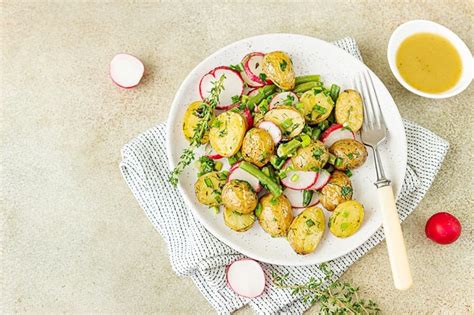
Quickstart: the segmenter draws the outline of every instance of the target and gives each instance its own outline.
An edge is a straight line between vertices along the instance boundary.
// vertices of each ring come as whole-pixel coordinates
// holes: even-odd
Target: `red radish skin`
[[[258,179],[252,175],[242,169],[238,167],[240,163],[241,162],[237,162],[231,167],[229,175],[227,179],[227,183],[228,182],[235,179],[236,180],[240,180],[248,182],[252,188],[255,192],[259,192],[262,188],[262,187]]]
[[[243,258],[232,263],[226,267],[226,280],[228,287],[238,295],[248,298],[256,298],[262,295],[265,289],[266,280],[265,278],[265,274],[261,265],[257,261],[247,258]]]
[[[258,82],[263,85],[273,83],[269,80],[263,81],[259,76],[263,73],[262,69],[263,57],[266,55],[260,52],[254,52],[249,54],[248,53],[245,63],[243,64],[244,68],[245,71],[250,80],[257,82]]]
[[[292,104],[285,104],[286,105],[293,106],[297,104],[298,104],[299,100],[297,95],[292,92],[283,92],[274,96],[270,102],[269,107],[269,109],[273,109],[275,107],[279,105],[284,105],[284,102],[287,98],[289,94],[290,95],[293,96],[294,100],[293,99]]]
[[[211,154],[207,156],[210,157],[208,158],[215,160],[221,159],[224,157],[219,154]]]
[[[114,56],[110,64],[109,69],[109,73],[110,77],[114,83],[119,87],[126,89],[130,89],[136,87],[142,79],[144,72],[144,66],[142,62],[136,57],[129,54],[122,53]]]
[[[321,136],[320,140],[324,143],[326,147],[330,147],[334,143],[339,140],[346,139],[351,139],[355,140],[355,134],[351,131],[343,127],[342,125],[338,124],[333,124],[326,130],[325,130]]]
[[[327,183],[331,177],[331,173],[328,171],[324,169],[323,169],[318,172],[318,176],[316,182],[309,188],[307,189],[312,190],[321,190]]]
[[[247,108],[245,108],[242,112],[244,117],[246,118],[247,124],[247,130],[248,130],[253,127],[254,122],[253,117],[249,109]]]
[[[262,122],[258,124],[258,128],[260,128],[266,130],[271,136],[276,146],[281,140],[282,138],[282,133],[280,129],[277,125],[272,122],[268,121],[262,121]]]
[[[232,97],[236,95],[242,96],[244,89],[244,83],[239,73],[226,66],[221,66],[212,70],[203,76],[200,81],[199,86],[199,92],[202,99],[205,100],[209,94],[211,89],[213,85],[212,82],[219,79],[223,75],[227,76],[226,77],[223,84],[224,88],[220,95],[220,99],[219,104],[215,107],[218,109],[229,109],[235,105],[232,101]]]
[[[264,86],[264,85],[260,80],[258,81],[254,81],[249,78],[245,70],[245,69],[240,73],[244,82],[250,87],[256,88]],[[242,65],[245,65],[248,59],[250,54],[249,54],[245,56],[244,57],[241,62]]]
[[[450,244],[454,242],[458,239],[461,234],[462,228],[460,221],[454,216],[449,213],[445,212],[439,212],[430,217],[427,222],[425,228],[425,233],[428,238],[439,244],[445,245]]]
[[[306,206],[303,205],[303,190],[293,190],[288,188],[283,191],[283,193],[288,199],[292,207],[297,209],[302,208],[310,207],[315,205],[319,203],[319,193],[315,191],[309,204]]]

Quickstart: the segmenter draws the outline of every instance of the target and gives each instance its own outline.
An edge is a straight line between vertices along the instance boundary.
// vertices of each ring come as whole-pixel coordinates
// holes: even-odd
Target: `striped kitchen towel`
[[[133,194],[151,222],[167,243],[171,264],[175,272],[181,276],[190,276],[200,291],[219,314],[228,314],[248,303],[259,314],[277,314],[281,313],[300,314],[310,306],[288,290],[274,288],[269,281],[264,295],[254,299],[243,298],[233,293],[225,284],[225,266],[243,256],[211,235],[192,214],[179,193],[168,181],[169,173],[165,141],[166,125],[162,123],[139,135],[123,148],[120,169]],[[429,188],[443,161],[448,149],[448,143],[430,131],[411,122],[404,120],[408,146],[408,164],[402,191],[397,200],[397,207],[402,221],[414,210]],[[340,276],[348,267],[381,241],[385,237],[381,228],[368,240],[357,249],[329,263],[336,276]],[[319,278],[323,275],[318,266],[284,266],[263,264],[267,277],[271,279],[271,273],[290,274],[289,280],[300,283],[308,281],[310,277]],[[337,47],[344,49],[356,57],[362,59],[356,43],[351,37],[334,42]]]

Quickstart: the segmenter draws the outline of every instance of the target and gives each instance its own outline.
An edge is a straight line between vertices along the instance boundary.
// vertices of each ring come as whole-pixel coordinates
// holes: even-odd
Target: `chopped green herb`
[[[313,111],[314,111],[322,115],[326,113],[327,111],[327,109],[317,104],[313,107]]]
[[[346,154],[347,157],[352,160],[354,157],[353,153],[350,153]]]
[[[234,104],[240,102],[240,96],[236,95],[235,95],[231,97],[233,105]]]
[[[301,138],[302,143],[302,147],[306,147],[311,144],[311,139],[308,135],[304,134],[301,134],[300,138]]]
[[[318,148],[313,151],[313,156],[317,159],[319,160],[322,155],[324,154],[324,150],[320,148]]]
[[[296,104],[295,107],[297,109],[301,111],[301,109],[302,111],[304,107],[303,103],[300,102]]]
[[[314,221],[310,219],[307,219],[309,220],[305,220],[307,221],[305,222],[308,227],[311,227],[315,225]]]
[[[294,182],[298,180],[299,178],[299,176],[296,172],[295,175],[294,173],[290,179],[293,183]]]
[[[338,157],[335,159],[335,163],[334,163],[336,167],[340,167],[342,164],[342,159]]]
[[[203,156],[199,158],[198,163],[199,169],[198,176],[201,176],[210,172],[214,171],[215,165],[214,160],[206,156]]]
[[[217,161],[213,164],[215,164],[214,167],[216,171],[220,171],[222,169],[223,163],[219,161]]]
[[[345,174],[349,177],[353,176],[352,175],[352,173],[350,169],[347,169],[345,172]]]
[[[351,187],[347,186],[343,186],[341,189],[341,193],[343,197],[345,197],[351,194],[352,194],[353,190]]]
[[[263,72],[259,74],[259,78],[264,82],[268,81],[267,80],[267,77],[265,73],[263,73]]]
[[[258,203],[256,208],[255,210],[255,214],[258,218],[259,217],[263,209],[262,205],[259,203]]]
[[[282,123],[282,128],[285,129],[285,130],[290,128],[293,124],[293,122],[291,118],[289,118],[285,119]]]
[[[279,201],[275,198],[273,198],[270,200],[270,204],[272,205],[276,205],[278,202]]]
[[[207,187],[211,188],[215,187],[214,186],[212,182],[209,178],[205,178],[204,180]]]
[[[238,64],[234,65],[231,64],[229,67],[233,70],[237,71],[238,72],[242,72],[243,70],[242,64]]]
[[[280,62],[280,67],[281,71],[285,71],[286,67],[287,67],[287,63],[286,60],[284,60]]]

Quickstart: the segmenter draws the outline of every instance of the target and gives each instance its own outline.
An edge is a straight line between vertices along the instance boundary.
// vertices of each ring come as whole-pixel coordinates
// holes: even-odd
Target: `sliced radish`
[[[316,205],[319,201],[319,193],[316,191],[313,193],[312,198],[309,204],[306,206],[303,205],[303,190],[284,189],[283,193],[288,199],[290,203],[293,208],[299,208],[310,207]]]
[[[277,106],[282,105],[287,105],[292,106],[297,105],[299,101],[297,96],[295,93],[291,92],[283,92],[274,96],[271,101],[269,105],[269,109],[271,109]]]
[[[326,130],[325,130],[321,136],[320,140],[324,143],[326,147],[329,147],[334,143],[339,140],[346,139],[355,139],[355,135],[352,131],[345,128],[342,125],[338,124],[333,124]]]
[[[243,63],[245,73],[246,73],[250,80],[261,83],[262,84],[269,84],[272,82],[269,80],[263,81],[260,77],[263,72],[262,68],[263,60],[265,54],[264,54],[260,52],[255,52],[248,54],[245,63]]]
[[[271,136],[276,146],[281,140],[282,138],[282,133],[280,129],[277,125],[272,122],[268,121],[262,121],[262,122],[258,124],[258,128],[260,128],[266,130]]]
[[[233,165],[232,166],[227,181],[236,180],[240,180],[248,182],[254,190],[255,192],[259,192],[262,188],[262,187],[258,179],[252,175],[237,166],[241,163],[240,162]]]
[[[244,84],[242,79],[239,73],[226,66],[221,66],[212,70],[208,73],[202,77],[199,86],[199,92],[202,99],[205,100],[209,96],[212,89],[214,85],[214,81],[218,80],[223,74],[225,77],[223,85],[225,87],[219,96],[219,103],[215,108],[222,109],[226,109],[230,108],[233,104],[232,97],[237,95],[238,96],[242,96],[244,88]]]
[[[250,78],[249,77],[245,71],[245,68],[240,74],[245,83],[250,87],[254,87],[255,88],[264,86],[264,85],[260,80],[258,81],[254,81]],[[244,57],[241,62],[242,65],[245,65],[249,57],[249,54],[245,56]]]
[[[259,91],[259,88],[254,88],[248,92],[247,95],[250,97],[257,95]]]
[[[229,286],[235,293],[241,296],[249,298],[254,298],[260,296],[263,292],[265,288],[265,274],[260,264],[254,260],[246,258],[235,261],[226,268],[226,279]]]
[[[144,73],[144,65],[139,59],[134,56],[127,54],[116,54],[113,58],[110,64],[110,76],[114,83],[120,87],[125,88],[130,88],[134,87],[138,85]]]
[[[318,172],[306,171],[291,170],[286,173],[286,177],[281,180],[282,184],[286,187],[296,190],[302,190],[307,189],[313,185],[317,181]],[[290,159],[283,165],[282,170],[289,166],[291,160]]]
[[[329,180],[331,176],[330,172],[325,169],[323,169],[318,172],[318,176],[316,182],[309,188],[307,189],[312,190],[319,190],[323,188]]]
[[[247,108],[245,108],[242,112],[243,116],[246,118],[247,122],[247,130],[253,127],[253,123],[254,123],[253,117],[249,109]]]

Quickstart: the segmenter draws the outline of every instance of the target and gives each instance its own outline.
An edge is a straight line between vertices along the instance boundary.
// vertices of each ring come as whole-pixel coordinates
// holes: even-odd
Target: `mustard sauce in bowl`
[[[462,60],[457,50],[451,42],[442,36],[431,33],[415,33],[404,40],[400,45],[396,54],[396,65],[401,76],[411,86],[421,91],[428,93],[442,93],[456,86],[461,77],[462,71]]]

